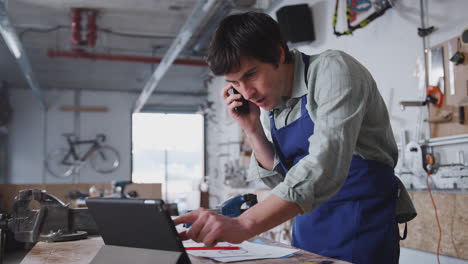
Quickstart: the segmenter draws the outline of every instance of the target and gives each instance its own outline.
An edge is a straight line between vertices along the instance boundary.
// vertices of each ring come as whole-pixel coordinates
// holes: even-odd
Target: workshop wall
[[[377,83],[380,92],[386,102],[395,136],[400,149],[405,149],[401,147],[402,135],[406,134],[406,141],[418,141],[429,137],[427,124],[422,121],[427,115],[427,109],[423,107],[408,107],[402,112],[399,102],[405,100],[419,100],[424,98],[423,67],[423,45],[422,40],[417,34],[417,29],[420,25],[419,1],[397,1],[401,4],[387,11],[385,15],[375,20],[363,29],[358,29],[350,36],[337,37],[333,34],[332,23],[335,1],[325,1],[287,1],[288,5],[306,3],[312,7],[316,40],[310,44],[298,46],[299,50],[308,54],[319,53],[328,49],[337,49],[345,51],[353,56],[369,69]],[[216,157],[218,163],[210,159],[209,177],[213,179],[223,178],[222,169],[226,161],[231,161],[239,159],[240,142],[242,137],[238,127],[228,115],[223,105],[219,103],[221,99],[219,95],[224,82],[222,78],[213,78],[209,90],[211,100],[215,102],[213,111],[216,115],[216,124],[209,124],[209,131],[213,129],[215,134],[209,138],[208,144],[214,144],[229,149],[230,153],[223,153],[222,158]],[[458,35],[468,26],[468,19],[463,12],[466,8],[466,0],[456,0],[442,3],[435,0],[429,0],[429,25],[433,25],[439,29],[429,37],[429,47]],[[435,154],[441,164],[462,162],[459,156],[466,156],[468,161],[468,143],[455,145],[433,147]],[[404,160],[400,159],[396,172],[404,170]],[[226,194],[223,187],[219,186],[214,193]],[[270,14],[275,18],[275,10]],[[287,3],[283,2],[278,8]],[[212,170],[217,170],[215,174]]]
[[[427,124],[422,121],[428,115],[426,107],[408,107],[402,111],[398,102],[406,100],[422,100],[425,94],[423,69],[424,65],[423,43],[416,30],[420,25],[420,14],[419,1],[411,1],[407,0],[395,1],[401,4],[394,7],[362,29],[358,29],[350,36],[337,37],[333,34],[332,19],[336,1],[310,1],[285,1],[279,6],[307,3],[312,9],[316,39],[312,44],[297,46],[300,51],[309,54],[315,54],[330,49],[338,49],[349,53],[367,67],[372,74],[387,105],[395,137],[401,150],[402,135],[406,133],[406,141],[418,141],[429,137]],[[214,78],[210,84],[209,97],[214,103],[215,122],[208,123],[210,134],[208,144],[209,150],[208,174],[212,204],[227,197],[229,193],[249,191],[253,188],[265,188],[263,184],[257,183],[239,188],[223,185],[225,174],[223,168],[225,164],[239,159],[242,137],[240,129],[228,115],[226,109],[221,100],[220,92],[225,83],[222,78]],[[466,0],[441,1],[428,0],[429,16],[429,26],[435,26],[438,30],[429,37],[429,47],[438,44],[461,34],[462,30],[468,27],[468,18],[465,12],[468,6]],[[442,164],[464,162],[460,156],[465,156],[464,160],[468,160],[468,143],[433,147],[432,150]],[[435,222],[433,208],[420,212],[418,217]],[[424,263],[425,258],[434,254],[422,252],[421,254],[407,253],[411,256],[418,254],[418,258],[405,263]],[[427,251],[434,251],[433,244],[428,248],[421,245],[416,246],[409,243],[406,245]],[[446,258],[444,263],[466,263],[466,261],[454,258]],[[451,192],[459,193],[458,199],[463,199],[466,190],[457,189]],[[418,230],[430,230],[426,227],[420,226],[418,221],[412,228]],[[445,233],[442,243],[450,243],[452,237]],[[450,222],[453,216],[443,215],[438,215],[446,222]],[[424,177],[409,174],[404,177],[420,177],[416,180],[424,183]],[[401,159],[397,167],[397,171],[405,170]],[[443,199],[439,199],[437,204],[440,208],[446,206]],[[446,250],[443,254],[457,256]],[[457,241],[464,241],[465,238],[456,237]],[[406,181],[409,188],[411,181]],[[403,248],[402,258],[406,253]],[[434,179],[442,175],[434,175]],[[275,10],[270,15],[275,16]]]
[[[131,108],[139,93],[96,91],[49,90],[45,94],[50,108],[46,113],[41,107],[38,100],[29,89],[15,89],[11,90],[11,102],[14,112],[14,116],[9,127],[9,173],[3,182],[19,184],[29,183],[75,183],[108,182],[115,180],[129,180],[131,176]],[[91,169],[89,165],[84,166],[77,177],[59,178],[53,176],[45,170],[44,159],[48,153],[58,146],[66,146],[62,133],[76,133],[82,139],[93,139],[98,134],[106,134],[106,143],[116,149],[120,155],[120,166],[116,171],[109,174],[100,174]],[[147,105],[170,107],[170,101],[177,105],[182,104],[195,109],[202,101],[204,97],[176,97],[169,95],[152,96],[148,101]],[[76,106],[76,101],[81,106],[104,106],[108,108],[108,112],[64,112],[59,110],[60,106]]]

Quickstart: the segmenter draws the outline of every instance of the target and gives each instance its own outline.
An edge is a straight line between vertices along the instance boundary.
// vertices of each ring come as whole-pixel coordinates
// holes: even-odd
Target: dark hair
[[[287,46],[281,35],[279,27],[276,21],[266,14],[257,12],[246,12],[248,13],[230,15],[221,21],[212,39],[208,49],[207,61],[211,69],[215,75],[222,75],[237,71],[240,67],[240,57],[243,56],[251,57],[265,63],[271,63],[277,66],[279,60],[280,52],[279,48],[282,47],[285,53],[285,63],[291,62],[291,55]]]

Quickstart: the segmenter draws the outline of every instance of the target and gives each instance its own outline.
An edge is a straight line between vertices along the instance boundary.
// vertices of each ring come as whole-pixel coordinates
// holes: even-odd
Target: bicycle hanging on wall
[[[97,172],[106,174],[114,171],[120,166],[120,157],[118,151],[107,145],[103,145],[106,139],[106,136],[102,134],[98,134],[95,139],[89,140],[80,140],[73,134],[63,134],[67,141],[67,147],[59,147],[51,151],[48,155],[45,162],[47,170],[55,177],[66,178],[78,173],[79,171],[85,164],[90,163],[91,167]],[[77,148],[80,145],[90,145],[89,149],[86,150],[83,155],[79,155]]]

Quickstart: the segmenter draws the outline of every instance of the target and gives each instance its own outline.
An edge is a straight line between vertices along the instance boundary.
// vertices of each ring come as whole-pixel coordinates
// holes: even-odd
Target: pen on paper
[[[184,249],[189,250],[239,250],[240,248],[241,247],[233,246],[223,246],[219,247],[187,247]]]

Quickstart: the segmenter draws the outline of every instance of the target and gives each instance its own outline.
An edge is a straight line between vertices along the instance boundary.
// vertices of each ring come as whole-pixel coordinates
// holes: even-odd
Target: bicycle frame
[[[88,159],[89,156],[93,153],[95,149],[96,149],[102,146],[101,145],[99,141],[99,136],[95,139],[91,140],[82,140],[84,141],[77,140],[73,141],[70,137],[67,137],[67,142],[69,146],[69,150],[62,160],[62,164],[67,165],[73,165],[77,162],[75,161],[83,162]],[[91,146],[85,153],[82,157],[79,156],[76,151],[75,146],[82,145],[84,144],[91,144]],[[105,138],[106,137],[101,137],[103,142]],[[72,160],[69,159],[72,158]]]

